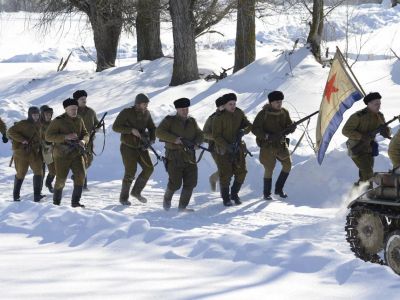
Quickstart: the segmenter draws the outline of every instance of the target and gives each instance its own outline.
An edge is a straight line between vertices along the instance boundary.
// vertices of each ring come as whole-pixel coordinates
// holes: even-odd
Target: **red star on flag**
[[[328,103],[330,103],[330,98],[332,94],[338,92],[339,90],[334,85],[336,77],[336,72],[327,83],[325,88],[324,95],[327,99]]]

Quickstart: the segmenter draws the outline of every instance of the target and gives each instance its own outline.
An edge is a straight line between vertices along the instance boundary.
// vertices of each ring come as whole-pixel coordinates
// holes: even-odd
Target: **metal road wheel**
[[[387,265],[397,274],[400,275],[400,231],[398,230],[397,230],[390,233],[386,241],[385,250],[385,257]]]

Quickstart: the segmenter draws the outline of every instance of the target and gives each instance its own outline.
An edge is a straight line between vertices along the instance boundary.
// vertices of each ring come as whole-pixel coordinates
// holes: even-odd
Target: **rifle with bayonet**
[[[94,155],[98,155],[94,153],[92,145],[94,140],[95,135],[98,129],[102,127],[103,129],[103,131],[104,137],[102,150],[99,155],[104,151],[105,145],[105,122],[104,120],[108,112],[105,112],[99,121],[96,125],[94,125],[89,134],[89,139],[86,148],[88,153],[90,150]]]
[[[374,139],[376,135],[386,129],[387,126],[396,120],[400,118],[400,116],[395,116],[390,120],[383,124],[379,125],[380,126],[376,129],[372,131],[367,133],[365,137],[363,138],[356,144],[350,148],[350,151],[352,155],[357,155],[363,151],[369,145],[370,141],[370,139]]]
[[[156,157],[157,161],[154,165],[155,166],[157,165],[159,161],[162,161],[167,172],[167,158],[159,154],[158,153],[154,148],[151,143],[150,139],[148,137],[147,133],[143,132],[143,133],[139,131],[141,138],[142,147],[140,147],[144,150],[150,149]]]
[[[277,141],[281,139],[283,137],[293,132],[297,126],[298,125],[310,119],[310,118],[318,113],[319,113],[319,111],[315,111],[309,115],[300,119],[300,120],[294,122],[286,128],[283,130],[279,132],[271,134],[269,134],[267,140],[270,141]]]

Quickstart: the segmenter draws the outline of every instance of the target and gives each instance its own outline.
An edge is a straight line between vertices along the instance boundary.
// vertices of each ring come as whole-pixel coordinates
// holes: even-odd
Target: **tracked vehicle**
[[[346,233],[346,239],[349,243],[351,249],[357,257],[365,261],[381,264],[387,264],[396,274],[400,275],[400,174],[396,174],[391,171],[386,173],[375,173],[373,178],[370,181],[370,188],[350,203],[348,207],[350,210],[347,216],[345,229]],[[383,251],[384,255],[380,255]]]

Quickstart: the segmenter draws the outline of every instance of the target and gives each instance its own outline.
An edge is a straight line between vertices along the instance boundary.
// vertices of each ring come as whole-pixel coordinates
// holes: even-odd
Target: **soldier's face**
[[[231,100],[227,102],[224,107],[226,111],[227,110],[229,112],[234,112],[236,108],[236,102],[235,100]]]
[[[177,108],[176,111],[177,109],[177,113],[180,117],[184,118],[187,118],[189,111],[189,107],[184,107],[186,108]]]
[[[35,114],[32,114],[32,118],[34,122],[37,122],[39,120],[40,116],[41,115],[37,113],[33,113]]]
[[[381,100],[380,99],[376,99],[371,101],[367,104],[368,109],[373,112],[375,113],[379,112],[381,104]]]
[[[81,97],[77,100],[78,102],[79,107],[84,107],[86,106],[87,98],[86,96],[83,96]]]
[[[138,109],[138,110],[142,111],[146,111],[148,106],[148,103],[138,103],[140,104],[136,104],[136,106]]]
[[[270,103],[271,107],[276,110],[280,110],[282,106],[282,100],[277,100],[279,101],[274,101]]]
[[[71,105],[65,108],[66,113],[69,117],[74,118],[77,116],[78,108],[79,107],[75,105]]]
[[[48,112],[44,112],[44,117],[46,122],[50,122],[52,118],[52,113]]]

